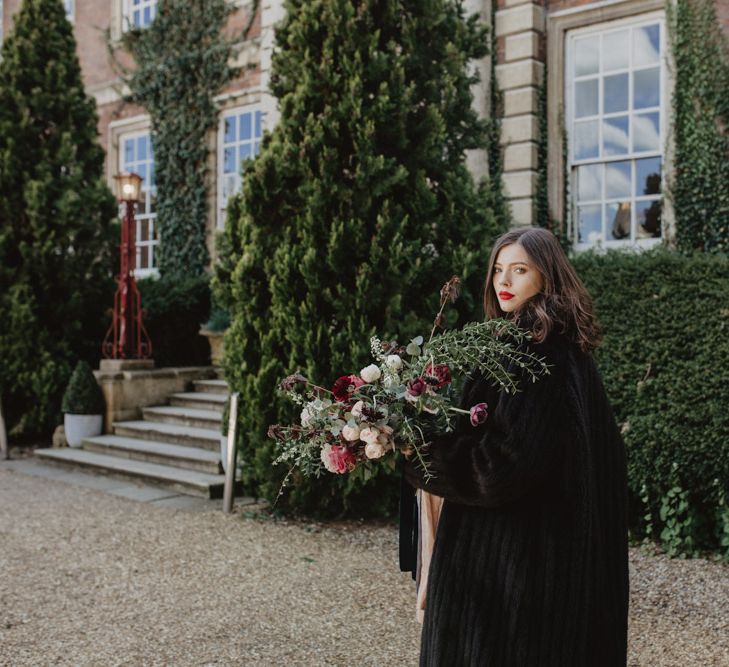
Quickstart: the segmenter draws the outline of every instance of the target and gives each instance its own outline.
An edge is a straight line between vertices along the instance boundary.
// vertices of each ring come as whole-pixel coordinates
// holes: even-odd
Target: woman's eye
[[[518,267],[516,270],[516,272],[521,273],[525,273],[526,271],[527,270],[521,267]]]

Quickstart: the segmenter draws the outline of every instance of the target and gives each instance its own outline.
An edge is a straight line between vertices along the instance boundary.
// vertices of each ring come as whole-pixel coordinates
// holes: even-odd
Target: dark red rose
[[[488,413],[487,409],[488,407],[486,403],[478,403],[470,408],[470,421],[471,425],[475,427],[479,425],[484,423],[487,419]]]
[[[412,396],[417,397],[423,394],[427,390],[428,386],[424,379],[421,376],[409,381],[407,385],[407,392]]]
[[[359,387],[365,384],[364,380],[355,375],[349,375],[347,376],[342,376],[335,381],[332,390],[333,395],[337,401],[342,402],[349,400],[353,392]]]
[[[433,377],[438,381],[434,388],[439,389],[451,383],[452,379],[451,376],[451,372],[448,366],[444,364],[437,364],[433,366],[429,363],[425,370],[426,375]]]

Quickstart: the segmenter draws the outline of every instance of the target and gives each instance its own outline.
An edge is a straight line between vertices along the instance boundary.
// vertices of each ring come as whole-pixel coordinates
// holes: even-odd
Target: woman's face
[[[503,247],[499,252],[494,265],[493,282],[493,287],[502,311],[507,312],[513,312],[517,310],[532,297],[541,292],[544,284],[541,275],[532,262],[524,248],[516,242]]]

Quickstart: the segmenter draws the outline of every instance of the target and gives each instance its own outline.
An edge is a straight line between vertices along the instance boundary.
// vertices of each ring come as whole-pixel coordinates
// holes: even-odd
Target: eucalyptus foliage
[[[695,250],[726,253],[729,247],[729,44],[719,25],[713,0],[677,0],[675,6],[669,6],[671,43],[674,66],[673,104],[675,135],[675,171],[670,188],[676,219],[676,236],[678,248],[688,251]]]
[[[118,209],[103,179],[104,152],[97,142],[97,119],[93,99],[85,94],[73,33],[60,0],[25,0],[15,17],[13,30],[5,39],[0,60],[0,328],[0,393],[9,427],[18,431],[39,431],[53,427],[59,418],[61,395],[77,357],[97,358],[104,327],[104,310],[111,305],[113,252],[117,238],[112,224]]]
[[[158,266],[161,274],[202,274],[208,266],[209,260],[206,239],[206,223],[208,216],[208,132],[217,125],[218,109],[213,97],[237,74],[229,64],[233,51],[234,38],[224,36],[223,29],[233,6],[225,0],[159,0],[156,18],[145,29],[133,29],[124,33],[123,45],[134,56],[135,68],[124,72],[124,77],[131,91],[130,100],[144,106],[151,118],[157,185],[157,226],[159,231]]]
[[[243,194],[230,205],[218,278],[218,302],[231,310],[232,323],[226,337],[226,378],[241,395],[241,451],[248,482],[274,498],[282,475],[270,465],[275,455],[265,435],[268,424],[292,421],[288,405],[273,397],[278,380],[296,369],[325,383],[360,366],[368,356],[367,341],[373,333],[402,338],[421,333],[437,308],[439,287],[454,271],[463,277],[467,288],[459,304],[461,321],[476,315],[489,242],[504,228],[493,213],[494,190],[486,180],[476,186],[465,165],[465,151],[487,145],[487,125],[472,111],[470,86],[476,81],[466,65],[485,54],[489,38],[475,17],[465,18],[462,3],[445,0],[424,2],[381,0],[288,0],[286,17],[277,30],[270,89],[279,100],[280,122],[264,139],[261,154],[244,172]],[[330,480],[314,485],[298,479],[288,499],[291,507],[329,513],[394,511],[396,486],[391,476],[377,475],[366,490],[356,480]]]

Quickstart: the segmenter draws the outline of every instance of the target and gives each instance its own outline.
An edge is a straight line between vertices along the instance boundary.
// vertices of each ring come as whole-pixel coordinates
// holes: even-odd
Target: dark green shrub
[[[230,325],[231,318],[228,311],[219,308],[217,309],[213,309],[208,320],[202,325],[202,328],[212,332],[224,332]]]
[[[72,374],[62,400],[62,412],[77,415],[92,415],[103,414],[105,410],[105,400],[101,389],[94,376],[89,363],[79,360]]]
[[[595,300],[597,313],[606,333],[603,347],[595,354],[618,420],[623,429],[628,452],[632,529],[636,537],[649,536],[661,541],[672,554],[691,554],[700,549],[718,549],[727,538],[726,499],[729,494],[729,258],[700,255],[688,257],[661,249],[644,253],[609,252],[602,255],[585,252],[572,260]]]
[[[146,278],[138,282],[145,314],[144,322],[153,345],[153,354],[157,367],[208,365],[210,361],[210,352],[208,343],[199,333],[201,322],[205,321],[210,311],[210,296],[209,277],[205,275],[199,276],[192,275],[183,277],[177,276],[154,278]]]
[[[50,431],[60,420],[61,399],[74,363],[80,358],[97,361],[107,320],[103,316],[113,300],[113,261],[119,241],[112,224],[118,210],[104,179],[104,152],[98,142],[95,101],[85,93],[72,29],[58,0],[25,0],[15,15],[13,29],[5,38],[0,56],[0,360],[0,395],[8,429],[16,435]]]

